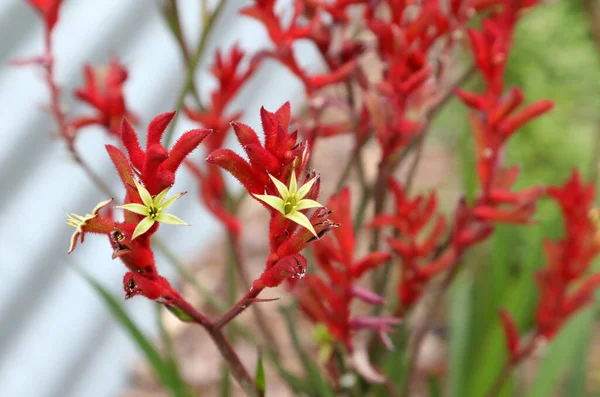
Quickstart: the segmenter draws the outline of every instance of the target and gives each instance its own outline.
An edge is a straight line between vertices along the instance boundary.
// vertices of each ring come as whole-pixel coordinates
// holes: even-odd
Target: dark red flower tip
[[[48,34],[52,31],[58,19],[59,10],[62,2],[62,0],[25,0],[40,13],[46,25],[46,29]]]
[[[506,309],[501,309],[500,313],[500,317],[504,332],[507,347],[510,355],[511,361],[516,362],[520,357],[520,340],[517,326],[513,318],[510,314]]]

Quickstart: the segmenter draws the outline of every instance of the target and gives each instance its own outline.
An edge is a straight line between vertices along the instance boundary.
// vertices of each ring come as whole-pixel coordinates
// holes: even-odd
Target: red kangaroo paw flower
[[[147,150],[153,145],[160,144],[161,139],[167,127],[175,116],[176,112],[175,111],[171,112],[167,112],[157,116],[149,123],[148,127],[147,142],[146,146]]]

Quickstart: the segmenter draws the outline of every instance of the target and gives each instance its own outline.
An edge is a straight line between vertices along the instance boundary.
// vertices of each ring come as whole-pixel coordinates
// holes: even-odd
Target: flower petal
[[[295,173],[295,169],[292,169],[292,173],[290,181],[289,194],[292,196],[296,194],[297,190],[297,181]]]
[[[315,230],[314,230],[313,226],[308,218],[303,214],[299,212],[295,211],[290,214],[284,216],[289,219],[303,227],[307,229],[316,237],[318,237]]]
[[[155,219],[157,221],[162,223],[169,224],[181,225],[190,226],[189,224],[177,217],[171,214],[160,213]]]
[[[97,204],[92,213],[92,215],[97,215],[99,211],[100,210],[104,207],[111,203],[113,200],[113,198],[110,198],[110,199],[103,201]]]
[[[311,208],[318,208],[323,207],[321,204],[314,200],[307,199],[303,199],[296,205],[296,210],[299,211]]]
[[[289,196],[289,191],[286,185],[270,174],[269,175],[270,179],[272,180],[280,195],[284,200]]]
[[[318,177],[319,176],[314,177],[308,181],[298,190],[297,195],[300,199],[303,199],[308,193],[316,181]]]
[[[133,234],[132,239],[133,240],[146,232],[152,227],[155,222],[155,220],[148,217],[147,217],[138,223],[138,224],[135,229]]]
[[[129,203],[131,204],[126,204],[115,207],[127,210],[134,213],[147,216],[149,212],[147,207],[143,205],[135,203]]]
[[[79,230],[77,230],[72,234],[71,238],[70,245],[68,252],[69,255],[74,250],[77,243],[77,238],[78,238],[80,234]]]
[[[187,193],[188,192],[184,192],[177,194],[165,200],[161,203],[162,202],[157,202],[158,205],[161,209],[161,211],[164,211],[174,204],[174,202]]]
[[[156,206],[160,206],[160,204],[164,199],[171,187],[168,187],[166,188],[154,197],[153,201]]]
[[[138,192],[143,203],[148,207],[152,204],[152,198],[150,194],[146,188],[136,180],[134,178],[134,182],[136,186]]]
[[[281,213],[283,215],[285,214],[284,209],[285,201],[279,197],[268,195],[252,195],[256,198],[264,202]]]

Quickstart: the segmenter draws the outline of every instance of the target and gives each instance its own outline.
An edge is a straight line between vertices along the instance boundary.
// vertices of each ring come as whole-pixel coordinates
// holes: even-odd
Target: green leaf
[[[184,312],[178,308],[171,306],[165,305],[163,306],[167,309],[174,315],[179,319],[184,322],[188,322],[192,323],[196,321],[188,314]]]
[[[259,348],[258,352],[256,372],[255,378],[255,382],[259,391],[259,396],[264,397],[266,390],[266,384],[264,368],[262,356],[262,352]]]
[[[429,377],[427,382],[428,384],[429,393],[429,397],[441,397],[442,395],[442,389],[441,387],[439,378],[433,377]]]
[[[472,348],[471,344],[473,301],[472,297],[473,291],[473,284],[472,279],[468,273],[457,278],[451,292],[450,311],[450,326],[452,330],[450,337],[450,380],[451,396],[464,396],[466,389],[466,382],[471,374],[468,366],[471,359],[470,352]]]
[[[526,397],[544,397],[552,395],[556,390],[559,383],[564,377],[566,370],[570,368],[574,362],[585,360],[576,354],[582,351],[590,339],[594,317],[594,308],[587,308],[574,317],[565,325],[561,331],[552,342],[546,355],[539,369],[539,371],[533,384]],[[564,394],[572,397],[572,394]]]
[[[530,326],[535,308],[537,292],[534,280],[535,271],[544,261],[541,241],[548,228],[548,224],[538,227],[530,227],[527,232],[523,250],[528,254],[520,259],[520,274],[510,283],[511,287],[506,289],[504,298],[500,300],[503,306],[513,315],[520,329],[525,329]],[[471,350],[470,364],[469,369],[470,373],[477,373],[477,376],[469,376],[466,397],[479,397],[484,396],[498,375],[507,358],[507,354],[504,334],[498,316],[495,316],[482,338],[480,336],[480,343]]]
[[[82,277],[89,283],[102,299],[111,313],[117,321],[127,332],[141,350],[154,373],[159,381],[177,397],[188,397],[193,395],[183,381],[172,365],[164,360],[149,340],[130,318],[123,308],[120,302],[98,282],[80,268],[76,266],[75,268]]]

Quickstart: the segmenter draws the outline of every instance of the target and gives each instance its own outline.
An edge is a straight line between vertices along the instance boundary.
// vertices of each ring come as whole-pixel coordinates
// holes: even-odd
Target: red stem
[[[215,322],[214,325],[216,329],[221,329],[228,323],[241,313],[253,303],[255,299],[264,288],[256,288],[252,287],[238,302]]]
[[[502,370],[486,394],[487,397],[495,397],[499,394],[507,380],[508,380],[512,372],[523,360],[531,355],[535,349],[536,346],[537,336],[534,336],[529,342],[526,346],[521,352],[515,360],[508,360],[505,364]]]
[[[227,363],[232,375],[247,394],[252,397],[259,397],[259,392],[255,384],[233,347],[223,334],[218,320],[215,324],[207,317],[198,311],[190,304],[182,298],[181,298],[170,304],[179,309],[194,319],[194,321],[205,329],[219,350],[222,356]],[[242,308],[236,315],[240,313],[244,310]]]

